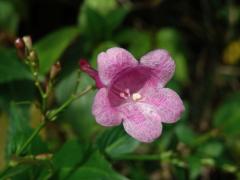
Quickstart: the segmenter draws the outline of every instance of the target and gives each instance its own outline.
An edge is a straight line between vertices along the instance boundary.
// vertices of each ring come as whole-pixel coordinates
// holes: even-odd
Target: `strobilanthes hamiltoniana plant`
[[[115,47],[99,54],[97,59],[98,67],[98,72],[90,66],[86,60],[80,60],[80,69],[85,72],[95,80],[96,86],[99,90],[96,95],[93,103],[92,112],[98,123],[104,126],[115,126],[123,123],[123,126],[126,132],[134,138],[142,142],[152,142],[161,135],[162,129],[162,123],[173,123],[180,119],[181,115],[184,110],[183,102],[176,92],[168,88],[163,88],[173,75],[175,70],[175,64],[168,52],[162,49],[158,49],[150,52],[145,55],[138,61],[126,50],[121,48]]]

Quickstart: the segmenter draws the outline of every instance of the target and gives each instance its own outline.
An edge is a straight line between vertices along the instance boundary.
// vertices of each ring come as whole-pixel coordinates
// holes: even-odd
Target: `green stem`
[[[76,94],[78,89],[78,87],[80,83],[80,72],[81,74],[80,70],[78,70],[77,75],[77,80],[76,84],[74,88],[74,94]]]
[[[156,155],[135,155],[133,154],[129,155],[125,154],[127,155],[123,155],[119,156],[113,158],[116,160],[135,160],[144,161],[148,161],[161,160],[161,158],[160,154]]]
[[[39,133],[42,129],[43,128],[46,126],[46,121],[44,120],[33,132],[31,135],[23,145],[17,152],[16,154],[17,156],[21,155],[21,154],[29,145],[33,140]]]
[[[39,76],[38,71],[34,68],[35,67],[31,65],[31,64],[30,62],[30,67],[32,75],[34,78],[35,85],[37,88],[41,96],[42,100],[42,113],[45,113],[46,109],[47,94],[46,94],[41,86],[39,79]]]
[[[50,113],[48,117],[49,120],[53,120],[57,115],[58,114],[61,112],[67,107],[75,100],[86,94],[92,90],[94,86],[91,85],[89,86],[84,90],[78,94],[75,94],[71,95],[69,99],[58,108]]]
[[[179,167],[186,167],[186,163],[182,160],[176,157],[172,151],[168,151],[164,152],[160,153],[162,154],[145,155],[141,155],[127,154],[118,156],[113,158],[115,160],[121,160],[143,161],[159,161],[163,162],[170,163]]]

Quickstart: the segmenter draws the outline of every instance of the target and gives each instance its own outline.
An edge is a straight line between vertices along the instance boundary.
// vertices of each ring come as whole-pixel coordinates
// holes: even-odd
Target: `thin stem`
[[[113,158],[116,159],[132,160],[141,160],[146,161],[150,160],[148,161],[157,160],[168,160],[174,157],[175,156],[173,152],[171,151],[165,151],[167,152],[163,152],[160,154],[154,154],[148,155],[150,154],[144,155],[139,155],[129,154],[121,155]]]
[[[160,157],[162,156],[158,154],[156,155],[136,155],[132,154],[130,155],[123,155],[115,157],[113,158],[116,160],[131,160],[146,161],[150,161],[159,160],[163,159]]]
[[[58,108],[50,113],[49,117],[48,118],[49,120],[53,120],[56,116],[58,114],[61,112],[67,107],[75,100],[86,94],[92,90],[94,86],[92,85],[89,86],[84,90],[78,94],[75,94],[71,95],[69,99]]]
[[[43,128],[46,126],[46,121],[44,120],[33,132],[31,135],[23,145],[17,152],[16,155],[19,156],[29,145],[33,140],[39,133],[42,129]]]
[[[74,90],[74,94],[78,93],[77,92],[80,81],[80,70],[78,70],[77,75],[77,80]]]
[[[92,85],[90,85],[86,87],[86,89],[79,93],[75,95],[72,96],[74,96],[74,100],[75,100],[86,94],[92,90],[93,90],[94,86]]]
[[[41,96],[42,100],[42,113],[45,113],[46,109],[47,95],[44,91],[42,87],[41,86],[39,79],[38,73],[35,69],[33,65],[30,64],[30,66],[31,72],[34,78],[35,84],[35,85],[37,88]]]
[[[158,161],[170,163],[179,167],[186,167],[186,163],[182,160],[176,157],[176,155],[171,151],[167,151],[165,152],[160,153],[162,154],[145,155],[140,155],[128,154],[122,155],[115,157],[112,158],[115,160],[119,160],[142,161]]]

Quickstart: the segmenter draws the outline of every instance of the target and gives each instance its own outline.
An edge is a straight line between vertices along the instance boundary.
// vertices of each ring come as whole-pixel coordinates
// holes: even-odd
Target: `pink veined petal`
[[[120,109],[121,116],[123,119],[123,125],[126,132],[131,136],[139,141],[147,143],[149,143],[153,141],[158,138],[161,134],[162,130],[162,124],[160,120],[160,118],[157,112],[154,107],[148,104],[140,103],[127,103],[123,105],[122,105]]]
[[[178,94],[174,91],[168,88],[163,88],[159,89],[155,88],[148,88],[148,90],[142,91],[145,97],[143,101],[146,103],[153,105],[156,107],[162,122],[167,123],[173,123],[180,119],[181,115],[185,109],[182,101]]]
[[[95,97],[93,105],[92,112],[96,119],[97,123],[98,123],[104,126],[114,126],[119,125],[122,121],[120,117],[118,116],[118,112],[113,108],[111,106],[108,97],[108,93],[106,88],[101,88],[97,93]]]
[[[111,81],[114,77],[117,74],[127,68],[136,66],[138,63],[138,61],[126,50],[122,48],[114,47],[116,48],[111,48],[109,49],[105,52],[100,53],[97,58],[98,64],[99,75],[101,80],[105,85],[109,85]]]
[[[167,82],[171,79],[174,73],[175,69],[175,63],[167,51],[162,49],[158,49],[153,51],[152,51],[143,56],[140,60],[140,64],[152,68],[152,70],[153,76],[154,76],[158,79],[159,87],[164,87]]]

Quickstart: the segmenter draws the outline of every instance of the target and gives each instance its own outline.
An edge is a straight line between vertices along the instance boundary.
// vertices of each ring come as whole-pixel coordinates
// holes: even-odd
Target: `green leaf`
[[[24,66],[17,57],[15,51],[13,50],[5,49],[1,49],[0,47],[0,83],[4,83],[16,80],[29,79],[31,79],[31,74]]]
[[[220,129],[221,131],[227,135],[233,136],[234,135],[239,135],[240,123],[240,93],[234,93],[236,94],[232,94],[232,96],[223,101],[222,105],[218,108],[214,116],[214,125],[215,127]]]
[[[172,166],[174,176],[175,178],[173,179],[184,180],[188,179],[186,171],[184,168],[179,168],[181,167],[174,166],[173,168]]]
[[[22,165],[18,166],[8,169],[5,171],[0,173],[0,179],[23,179],[25,178],[19,178],[19,176],[20,176],[30,169],[32,167],[29,165]]]
[[[109,32],[113,32],[116,28],[120,26],[120,23],[121,25],[124,19],[128,13],[129,12],[129,8],[119,8],[117,9],[116,9],[108,13],[105,18],[106,19],[107,27],[107,28]]]
[[[94,126],[98,126],[97,125],[91,112],[93,99],[95,93],[96,92],[92,91],[78,99],[73,102],[66,110],[62,115],[62,119],[66,120],[66,122],[70,123],[76,134],[77,133],[81,139],[82,140],[90,138],[91,134],[94,130]],[[77,75],[77,71],[74,71],[73,73],[69,75],[62,79],[62,81],[57,85],[56,89],[56,93],[57,99],[59,103],[63,103],[73,92],[78,78]],[[83,73],[82,72],[80,79],[79,78],[80,82],[78,89],[78,93],[79,92],[85,89],[88,85],[96,83],[89,77],[89,76]]]
[[[120,155],[133,152],[139,145],[140,143],[128,135],[126,133],[120,125],[119,127],[117,127],[105,130],[97,139],[97,143],[100,149],[101,150],[108,154],[108,155],[112,157],[116,157]]]
[[[104,15],[117,8],[117,1],[115,0],[99,0],[101,1],[97,0],[85,0],[83,6],[86,6],[96,11],[102,15]]]
[[[78,18],[78,23],[80,27],[81,31],[84,36],[87,36],[88,41],[98,42],[104,40],[109,40],[113,34],[113,32],[123,21],[129,11],[129,7],[126,6],[122,7],[118,7],[116,0],[100,0],[102,1],[94,0],[86,0],[81,7]]]
[[[181,47],[182,43],[181,35],[176,29],[170,28],[163,28],[157,32],[156,37],[156,42],[158,47],[160,48],[164,48],[168,50],[170,52],[174,54],[182,51],[183,49],[183,47]]]
[[[175,91],[180,94],[182,90],[181,82],[180,84],[179,81],[175,80],[177,79],[172,79],[172,80],[168,82],[166,86],[171,89]]]
[[[201,162],[201,158],[199,156],[195,155],[192,155],[187,158],[188,166],[190,170],[190,179],[193,180],[197,179],[197,178],[200,174],[202,169]]]
[[[4,30],[10,33],[15,34],[16,31],[18,26],[19,20],[19,16],[16,12],[13,5],[14,4],[9,1],[0,1],[0,24],[1,30]]]
[[[129,51],[134,54],[136,58],[139,58],[146,53],[151,49],[151,39],[150,35],[146,32],[137,30],[135,29],[125,29],[125,30],[121,32],[115,37],[115,41],[120,44],[128,45],[129,47]]]
[[[177,126],[175,131],[177,136],[179,140],[180,141],[190,146],[194,146],[195,145],[195,141],[197,136],[193,131],[193,130],[188,127],[188,126],[181,124]]]
[[[35,44],[35,48],[37,51],[39,57],[40,63],[40,73],[45,74],[58,59],[59,61],[59,59],[66,49],[77,36],[78,36],[79,32],[77,28],[73,27],[67,27],[52,33],[48,35]]]
[[[79,16],[79,24],[81,31],[82,32],[87,36],[88,40],[94,41],[98,41],[104,39],[108,33],[107,34],[108,30],[106,28],[106,22],[103,16],[98,12],[90,7],[86,6],[83,6]]]
[[[175,77],[179,82],[185,83],[189,81],[189,75],[188,71],[187,62],[186,56],[182,53],[176,53],[173,57],[175,61],[176,64]]]
[[[19,150],[26,140],[30,135],[31,134],[31,130],[29,126],[29,113],[28,115],[29,106],[18,106],[14,103],[11,103],[10,106],[9,114],[10,116],[9,131],[9,135],[7,147],[7,156],[9,157]]]
[[[207,157],[205,156],[210,157],[216,157],[216,158],[220,156],[222,154],[223,150],[224,147],[222,143],[215,141],[210,141],[206,143],[201,145],[200,147],[199,145],[198,151],[202,156]]]
[[[54,155],[53,159],[53,163],[54,165],[57,169],[62,168],[72,168],[77,165],[77,164],[83,160],[84,155],[84,151],[82,145],[78,143],[79,142],[75,140],[71,140],[67,142],[66,142],[60,150]]]
[[[128,179],[119,174],[114,171],[111,166],[97,150],[96,152],[92,154],[86,163],[81,167],[75,171],[72,176],[70,176],[69,180],[90,179],[109,180],[124,180]]]
[[[19,150],[29,137],[33,131],[30,127],[29,122],[29,105],[16,105],[16,103],[12,102],[11,104],[10,102],[9,117],[9,118],[8,140],[6,152],[7,150],[7,157],[9,157],[14,154]],[[28,147],[23,153],[32,154],[39,154],[47,151],[47,149],[46,144],[45,144],[41,141],[40,137],[36,137]]]

